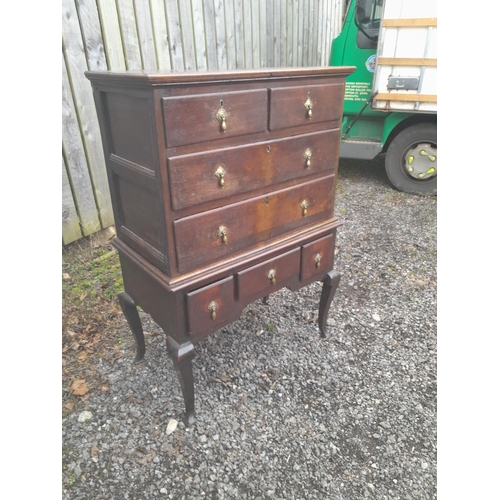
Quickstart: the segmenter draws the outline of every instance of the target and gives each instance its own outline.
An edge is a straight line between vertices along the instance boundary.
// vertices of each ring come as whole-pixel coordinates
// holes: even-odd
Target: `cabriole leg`
[[[195,353],[193,344],[190,341],[180,345],[170,337],[167,337],[167,345],[168,351],[173,361],[181,387],[184,399],[186,411],[185,419],[188,425],[193,424],[195,420],[194,411],[194,383],[192,367],[192,359]]]
[[[135,363],[139,363],[144,357],[145,353],[145,343],[142,325],[136,305],[130,296],[125,292],[123,292],[118,295],[120,305],[135,339],[137,352],[135,360]]]
[[[323,337],[326,337],[326,323],[329,309],[340,280],[341,274],[337,271],[332,270],[324,277],[319,309],[318,322],[321,333]]]

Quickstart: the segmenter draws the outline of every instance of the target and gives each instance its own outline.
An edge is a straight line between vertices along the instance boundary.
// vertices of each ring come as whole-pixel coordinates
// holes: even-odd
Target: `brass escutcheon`
[[[227,128],[227,124],[226,122],[228,115],[227,111],[224,108],[223,100],[220,100],[220,107],[217,111],[216,114],[216,118],[221,124],[221,129],[224,133],[225,132]]]
[[[306,216],[307,214],[308,203],[307,200],[303,200],[301,203],[300,207],[301,207],[303,214],[303,216]]]
[[[216,317],[216,311],[218,308],[218,304],[214,301],[212,301],[208,306],[208,310],[210,311],[212,319],[215,319]]]
[[[315,257],[316,268],[319,268],[320,267],[321,255],[318,253]]]
[[[276,284],[276,271],[273,269],[271,269],[268,273],[268,279],[270,279],[273,286],[274,285]]]
[[[221,237],[223,242],[225,244],[227,244],[228,241],[227,236],[227,228],[224,226],[220,226],[218,229],[217,235],[220,239]]]
[[[307,113],[307,117],[310,118],[312,117],[312,109],[313,105],[310,92],[308,92],[308,96],[306,101],[304,104],[305,109],[306,107]]]
[[[225,177],[226,172],[222,166],[218,166],[215,172],[215,176],[218,178],[219,182],[219,186],[222,188],[224,188],[225,184],[224,175]]]
[[[304,153],[304,158],[306,161],[305,163],[307,168],[309,169],[311,165],[311,161],[312,153],[310,149],[308,147]]]

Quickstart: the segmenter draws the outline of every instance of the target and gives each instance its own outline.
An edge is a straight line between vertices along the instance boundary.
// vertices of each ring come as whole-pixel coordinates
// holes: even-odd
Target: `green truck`
[[[385,155],[385,168],[389,179],[395,188],[408,193],[419,195],[437,195],[437,9],[435,0],[351,0],[347,5],[342,30],[332,43],[330,66],[356,66],[356,71],[347,78],[345,95],[340,156],[344,158],[372,159],[379,155]]]

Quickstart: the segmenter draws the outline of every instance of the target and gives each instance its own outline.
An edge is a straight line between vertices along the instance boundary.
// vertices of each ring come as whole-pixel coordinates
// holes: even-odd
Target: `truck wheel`
[[[422,196],[437,195],[437,125],[429,123],[422,123],[408,127],[398,134],[388,147],[385,162],[386,173],[394,187],[401,191]]]

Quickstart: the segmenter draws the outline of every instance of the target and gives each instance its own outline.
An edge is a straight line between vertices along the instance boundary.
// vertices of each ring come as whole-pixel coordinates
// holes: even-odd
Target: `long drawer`
[[[173,157],[168,160],[168,170],[170,182],[170,190],[173,210],[177,210],[216,199],[220,199],[292,179],[306,176],[315,173],[334,169],[339,147],[339,129],[324,131],[271,141]]]
[[[179,272],[187,272],[206,264],[271,241],[276,238],[289,232],[333,217],[334,195],[334,174],[320,179],[300,184],[296,186],[253,198],[249,200],[174,221],[175,244]]]

